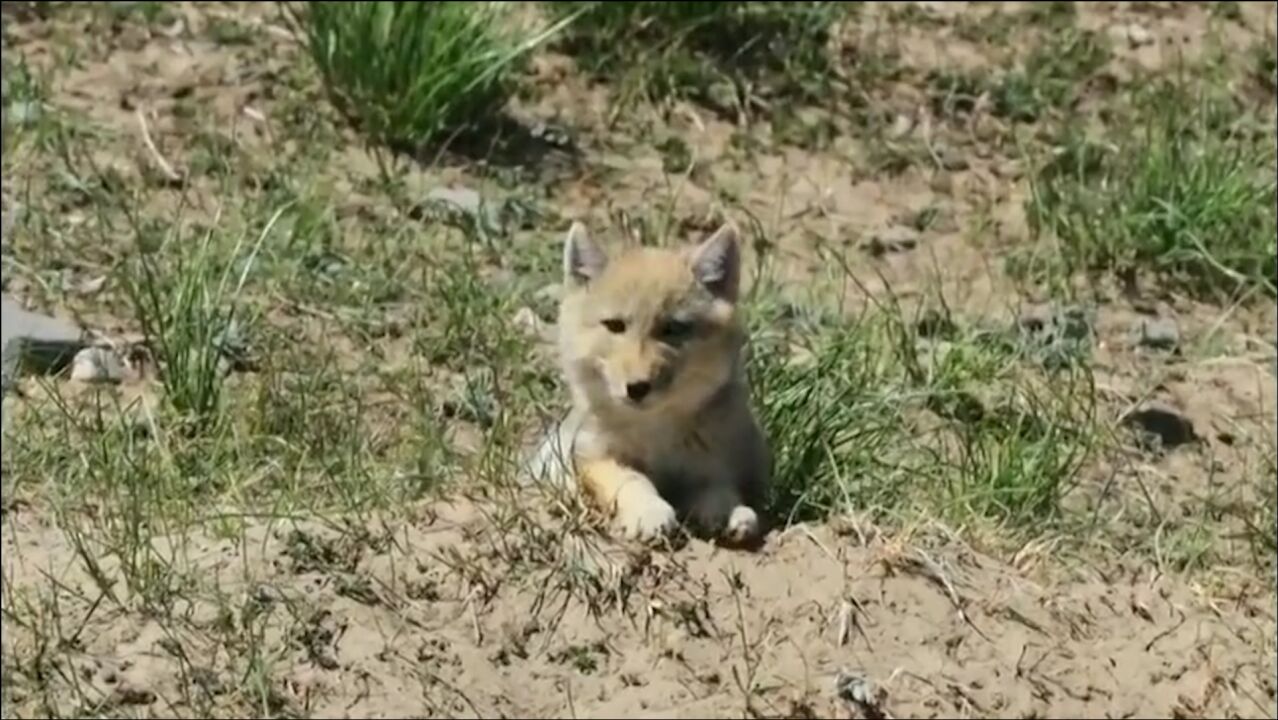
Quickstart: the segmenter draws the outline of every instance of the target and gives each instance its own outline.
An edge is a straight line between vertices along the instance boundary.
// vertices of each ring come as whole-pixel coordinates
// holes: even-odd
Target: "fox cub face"
[[[700,245],[678,250],[650,248],[634,248],[612,259],[590,239],[584,226],[575,222],[566,238],[564,250],[565,294],[560,313],[560,349],[570,383],[578,394],[595,409],[626,417],[694,411],[734,376],[744,336],[736,312],[741,261],[735,229],[727,224]]]

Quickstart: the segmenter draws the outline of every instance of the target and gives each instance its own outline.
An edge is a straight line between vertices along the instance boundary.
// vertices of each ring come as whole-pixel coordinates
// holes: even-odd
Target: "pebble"
[[[0,345],[3,349],[3,386],[6,391],[20,372],[49,373],[56,372],[63,368],[84,345],[81,329],[72,323],[61,319],[26,310],[14,300],[4,297],[0,306]]]
[[[902,113],[897,115],[887,134],[889,138],[896,140],[902,139],[909,135],[913,130],[915,126],[915,121],[913,116]]]
[[[70,378],[75,381],[94,384],[99,383],[117,384],[125,379],[126,367],[124,361],[112,350],[102,347],[89,347],[78,352],[72,362]]]
[[[1154,43],[1155,39],[1152,33],[1148,29],[1141,25],[1135,23],[1131,23],[1124,28],[1124,33],[1131,47],[1137,48]]]
[[[1137,344],[1143,347],[1161,350],[1173,350],[1178,347],[1180,340],[1178,326],[1172,318],[1141,318],[1136,324],[1133,331]]]
[[[542,335],[545,331],[545,324],[531,307],[525,306],[518,309],[515,313],[512,319],[513,323],[531,335],[536,336]]]
[[[561,283],[551,283],[539,289],[534,296],[538,301],[559,302],[563,295],[563,287]]]
[[[468,214],[476,215],[480,212],[482,201],[480,194],[474,190],[462,187],[463,188],[437,188],[430,191],[425,199],[429,202],[441,203],[452,206]]]
[[[855,715],[865,717],[886,717],[881,707],[886,697],[886,693],[883,688],[877,688],[873,682],[863,673],[858,671],[850,672],[840,670],[835,677],[834,688],[836,696],[851,708],[855,708]]]

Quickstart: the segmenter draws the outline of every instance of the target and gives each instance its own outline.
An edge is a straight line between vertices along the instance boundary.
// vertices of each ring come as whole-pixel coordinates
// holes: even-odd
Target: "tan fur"
[[[699,246],[678,249],[634,248],[611,260],[587,236],[584,226],[575,223],[565,242],[565,291],[559,315],[559,351],[573,406],[568,418],[544,440],[533,465],[534,473],[561,482],[575,475],[586,495],[615,518],[625,535],[649,541],[674,530],[681,515],[696,529],[737,542],[751,539],[759,533],[758,509],[767,485],[770,459],[766,442],[751,410],[742,364],[746,334],[736,313],[740,263],[735,229],[726,225]]]

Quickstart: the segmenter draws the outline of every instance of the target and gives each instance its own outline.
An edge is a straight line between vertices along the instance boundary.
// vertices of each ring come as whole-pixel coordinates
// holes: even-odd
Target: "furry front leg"
[[[583,463],[580,470],[580,480],[584,491],[599,507],[612,514],[626,537],[647,541],[667,535],[675,529],[677,522],[675,511],[659,494],[649,479],[641,473],[611,460],[596,460]]]

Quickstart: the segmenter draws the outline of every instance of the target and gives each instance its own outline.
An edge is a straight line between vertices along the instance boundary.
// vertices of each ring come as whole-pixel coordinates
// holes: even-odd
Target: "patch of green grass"
[[[252,43],[255,38],[255,32],[252,27],[230,18],[215,17],[211,19],[206,29],[206,33],[211,41],[219,45],[247,45]]]
[[[151,235],[138,224],[139,246],[135,258],[122,275],[122,285],[130,299],[144,335],[159,364],[165,399],[171,408],[203,429],[217,422],[220,413],[225,375],[237,343],[237,332],[242,332],[239,299],[264,239],[282,214],[282,209],[267,222],[255,244],[245,253],[241,238],[228,257],[218,257],[221,247],[215,240],[216,228],[209,229],[192,254],[183,246],[181,234],[174,231],[155,248],[147,244]],[[172,262],[160,266],[161,255]]]
[[[7,166],[15,158],[25,156],[29,151],[46,152],[54,150],[68,130],[64,127],[58,112],[48,104],[49,78],[31,66],[19,52],[6,52],[0,65],[3,81],[3,106],[0,110],[0,135]]]
[[[1051,2],[1038,2],[1029,4],[1023,12],[1023,17],[1028,23],[1056,28],[1069,27],[1077,17],[1077,4],[1069,1],[1053,1]]]
[[[1210,13],[1215,17],[1227,20],[1238,21],[1242,21],[1242,11],[1239,2],[1228,0],[1222,0],[1224,1],[1212,3],[1209,7]]]
[[[151,541],[181,527],[191,517],[190,486],[180,470],[184,458],[164,441],[164,433],[145,405],[124,402],[104,391],[73,402],[52,385],[42,395],[48,402],[35,404],[22,412],[22,433],[6,428],[6,490],[44,503],[53,510],[79,562],[104,596],[118,603],[137,603],[158,611],[171,607],[175,585],[184,582],[175,571],[179,542],[163,550]]]
[[[1035,366],[1032,350],[1011,331],[958,327],[937,310],[912,322],[896,305],[881,305],[849,320],[791,308],[788,319],[775,308],[759,307],[750,371],[756,402],[775,454],[773,511],[779,519],[816,519],[831,513],[867,511],[884,519],[901,520],[920,515],[966,522],[977,519],[1024,528],[1056,518],[1094,444],[1091,378],[1080,363],[1045,372]]]
[[[973,111],[980,96],[995,82],[984,73],[969,71],[932,70],[927,75],[926,80],[933,112],[942,117],[969,113]]]
[[[6,398],[4,511],[18,541],[38,548],[27,560],[75,567],[68,575],[4,578],[5,625],[34,639],[7,655],[1,693],[27,716],[108,717],[162,711],[196,716],[302,716],[314,710],[290,683],[297,663],[331,664],[341,630],[327,614],[331,591],[396,618],[417,601],[454,602],[452,572],[480,624],[503,584],[537,588],[533,614],[550,640],[553,611],[575,596],[602,625],[651,602],[645,576],[663,573],[665,616],[690,628],[703,621],[668,564],[617,566],[592,557],[596,519],[569,497],[530,499],[511,483],[535,420],[561,412],[568,397],[552,361],[512,318],[526,308],[550,320],[554,301],[540,289],[559,277],[559,250],[535,212],[420,214],[422,176],[373,180],[354,163],[328,119],[308,62],[286,69],[277,97],[260,99],[281,142],[267,151],[200,124],[199,92],[173,109],[186,119],[160,137],[163,151],[190,169],[201,229],[167,235],[175,187],[157,184],[149,197],[131,196],[136,138],[99,118],[54,114],[46,85],[5,53],[6,104],[32,99],[41,110],[35,123],[5,124],[6,201],[20,199],[25,220],[6,242],[6,274],[19,264],[23,293],[52,307],[87,307],[128,330],[144,329],[159,374],[121,388],[23,382],[26,396]],[[885,521],[938,519],[965,530],[997,525],[1016,538],[1073,531],[1099,439],[1084,348],[1046,343],[941,310],[917,316],[885,300],[856,317],[843,317],[828,296],[792,305],[766,287],[753,308],[756,337],[750,371],[757,406],[776,452],[774,514],[805,521],[853,510]],[[782,29],[747,47],[754,32],[731,26],[719,46],[715,19],[708,38],[685,42],[685,27],[672,20],[686,96],[726,86],[733,102],[763,108],[774,132],[738,135],[760,145],[783,140],[821,148],[835,129],[787,110],[820,82],[801,55],[819,45],[786,48]],[[1222,535],[1272,569],[1275,507],[1273,452],[1253,492],[1185,502],[1179,524],[1153,510],[1112,553],[1139,552],[1190,572],[1232,560],[1217,543]],[[96,632],[113,638],[120,621],[166,632],[156,646],[180,659],[182,681],[151,706],[127,706],[78,672]],[[1119,227],[1142,185],[1139,162],[1118,154],[1142,145],[1080,143],[1080,161],[1107,228]],[[422,553],[413,536],[444,503],[418,502],[442,492],[492,499],[487,532],[465,521],[465,541],[448,553]],[[844,79],[891,122],[896,110],[865,90],[913,77],[891,55],[865,53]],[[1270,147],[1236,128],[1236,114],[1216,109],[1178,137],[1190,146]],[[932,148],[916,136],[895,140],[868,143],[872,163],[896,168],[930,161]],[[659,125],[651,132],[668,172],[686,172],[699,156],[687,135]],[[1081,82],[1059,92],[1034,86],[1007,107],[1033,107],[1041,120],[1071,103]],[[959,112],[965,95],[997,89],[998,77],[952,78],[939,107]],[[354,75],[390,79],[404,58],[369,47]],[[605,669],[605,653],[578,642],[555,657],[584,673]],[[1024,63],[1065,85],[1090,73],[1064,56]],[[662,221],[636,220],[666,244],[690,232],[673,211]],[[757,180],[746,161],[717,201],[734,207]],[[442,700],[433,676],[424,713],[453,716],[466,709]],[[227,352],[248,342],[254,367],[227,374]],[[734,12],[708,3],[659,10],[723,18]],[[411,643],[400,659],[427,674],[447,653],[413,657]],[[104,222],[137,214],[138,246]],[[1072,4],[1025,11],[1064,26]],[[936,232],[936,207],[897,221]],[[399,544],[401,520],[409,520],[398,555],[368,557],[381,543]],[[650,26],[620,26],[620,37],[662,37]],[[82,297],[75,288],[114,270],[113,280]],[[648,44],[627,57],[665,61],[662,47]],[[797,230],[821,236],[826,225],[796,215]],[[1063,189],[1053,209],[1082,223]],[[339,538],[289,527],[318,519]],[[265,38],[231,29],[223,39],[256,45]],[[1216,187],[1201,177],[1181,183],[1197,194]],[[387,636],[386,658],[403,652],[402,636]],[[900,10],[932,28],[939,15]],[[485,170],[471,168],[460,182],[480,185]],[[492,108],[457,119],[458,126],[480,122]],[[1118,521],[1093,528],[1108,542]],[[621,202],[617,215],[650,211]],[[315,579],[324,591],[292,593]],[[274,537],[286,547],[262,557]],[[30,176],[25,196],[12,190]]]
[[[557,30],[557,25],[520,37],[510,25],[509,6],[501,3],[313,2],[292,18],[335,106],[375,143],[411,151],[436,142],[451,134],[491,122],[510,97],[514,75],[527,54]]]
[[[46,93],[45,85],[20,55],[15,59],[8,55],[2,62],[4,98],[3,116],[7,130],[11,123],[18,126],[27,125],[39,111]]]
[[[1105,142],[1092,141],[1075,132],[1033,178],[1027,212],[1033,233],[1054,239],[1065,273],[1112,271],[1127,279],[1148,270],[1200,295],[1229,295],[1253,288],[1274,297],[1277,268],[1275,257],[1276,201],[1274,176],[1275,150],[1272,136],[1254,132],[1234,121],[1239,116],[1207,97],[1193,97],[1172,85],[1155,90],[1139,107],[1138,121],[1128,130],[1119,129]]]
[[[590,72],[603,76],[621,77],[636,96],[654,100],[680,95],[719,105],[740,100],[727,97],[743,84],[761,84],[755,91],[811,99],[817,98],[829,66],[824,47],[841,7],[837,2],[559,2],[544,4],[554,14],[580,13],[567,33],[567,49],[583,61]]]
[[[169,25],[177,19],[170,4],[165,2],[148,1],[138,2],[117,2],[94,5],[104,11],[111,21],[122,21],[136,18],[149,25]]]
[[[973,113],[980,97],[987,94],[992,102],[992,113],[1019,122],[1033,122],[1039,120],[1048,110],[1066,108],[1077,100],[1086,80],[1109,61],[1110,51],[1103,37],[1096,33],[1069,28],[1046,34],[1044,41],[1031,52],[1018,67],[999,74],[968,71],[934,70],[927,75],[927,83],[934,112],[943,116]]]
[[[1066,107],[1076,99],[1084,81],[1107,63],[1111,54],[1104,37],[1094,32],[1070,28],[1046,35],[1044,42],[1033,50],[1019,69],[1006,73],[992,89],[995,113],[1019,121],[1033,121],[1039,118],[1046,109]]]
[[[994,103],[994,113],[1024,123],[1036,120],[1052,107],[1066,107],[1076,100],[1082,83],[1109,61],[1109,47],[1098,33],[1069,28],[1052,34],[1027,57],[1021,67],[1004,74],[990,89]]]

